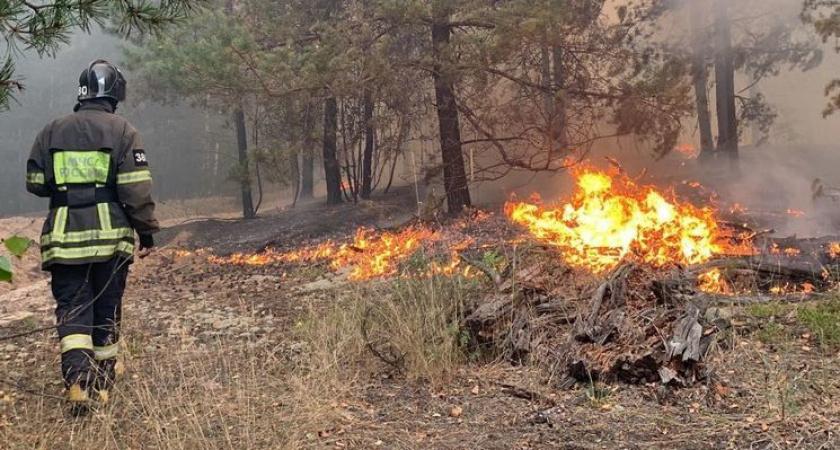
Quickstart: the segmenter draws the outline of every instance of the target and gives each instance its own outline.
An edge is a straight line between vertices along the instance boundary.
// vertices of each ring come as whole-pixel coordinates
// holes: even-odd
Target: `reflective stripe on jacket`
[[[154,234],[160,227],[155,217],[152,196],[152,179],[142,140],[137,130],[122,117],[113,114],[110,104],[103,100],[83,102],[76,113],[59,118],[49,124],[38,134],[27,163],[26,187],[32,194],[53,199],[41,236],[42,268],[46,270],[54,264],[68,264],[73,265],[107,261],[117,255],[132,257],[134,248],[134,234]]]

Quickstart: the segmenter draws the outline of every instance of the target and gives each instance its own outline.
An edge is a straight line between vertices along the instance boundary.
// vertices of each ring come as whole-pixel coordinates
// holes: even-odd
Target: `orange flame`
[[[701,264],[724,251],[724,244],[712,209],[666,199],[666,195],[649,186],[640,186],[624,175],[607,173],[588,168],[577,170],[577,188],[570,202],[555,208],[547,208],[538,203],[507,203],[506,212],[513,221],[525,226],[533,236],[539,240],[561,248],[565,260],[571,265],[600,273],[615,267],[625,258],[631,258],[656,266],[662,266],[670,263]]]
[[[770,249],[770,253],[774,255],[779,255],[783,254],[789,257],[793,257],[797,256],[801,254],[801,250],[797,248],[791,247],[787,247],[783,249],[780,248],[777,243],[773,243]]]
[[[815,287],[812,283],[805,282],[800,286],[790,283],[786,283],[782,285],[777,285],[773,286],[769,289],[770,293],[775,295],[796,294],[809,294],[815,292]]]
[[[743,214],[749,211],[749,208],[742,206],[741,204],[737,202],[730,206],[729,211],[732,214]]]
[[[795,217],[798,218],[804,217],[806,214],[805,212],[791,208],[788,208],[786,212],[786,213]]]
[[[829,246],[829,254],[830,258],[835,259],[836,259],[840,258],[840,242],[832,242]]]
[[[699,156],[700,152],[694,145],[688,144],[682,144],[677,146],[674,150],[682,156],[687,159],[695,159]]]
[[[728,282],[724,278],[720,269],[715,268],[698,276],[698,290],[709,293],[726,294],[730,294],[732,290]]]
[[[423,241],[430,241],[435,239],[434,233],[430,230],[423,228],[409,228],[397,233],[384,233],[378,237],[368,238],[368,231],[364,229],[359,229],[352,245],[342,245],[331,261],[331,266],[335,269],[346,267],[353,267],[349,278],[353,280],[363,280],[381,276],[394,275],[397,271],[399,262],[409,257],[421,246]]]
[[[397,232],[385,232],[378,234],[364,228],[358,229],[352,242],[339,245],[330,240],[315,247],[282,253],[271,249],[259,254],[236,254],[226,257],[211,257],[210,261],[215,263],[254,266],[261,266],[279,263],[299,263],[329,261],[330,267],[336,270],[346,268],[351,269],[348,278],[355,281],[361,281],[381,277],[394,276],[399,270],[399,266],[419,250],[424,244],[440,241],[443,236],[431,229],[420,227],[409,227]],[[459,254],[469,243],[468,239],[452,246],[449,263],[432,262],[429,266],[428,271],[435,274],[453,275],[461,270],[461,260]]]

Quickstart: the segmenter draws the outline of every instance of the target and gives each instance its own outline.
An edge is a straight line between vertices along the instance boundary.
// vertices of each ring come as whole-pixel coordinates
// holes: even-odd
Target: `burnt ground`
[[[0,448],[205,449],[218,448],[544,449],[840,449],[840,366],[836,347],[826,346],[797,319],[796,304],[774,304],[764,308],[732,306],[733,328],[708,362],[719,381],[676,390],[654,384],[577,386],[570,390],[556,390],[540,369],[499,362],[463,363],[445,379],[431,383],[410,378],[365,352],[340,360],[349,366],[337,385],[325,384],[318,374],[306,372],[307,357],[320,343],[303,341],[310,324],[359,291],[322,267],[246,267],[210,264],[201,256],[179,257],[171,248],[214,248],[218,253],[249,252],[269,246],[285,248],[310,240],[349,234],[358,226],[387,227],[410,220],[415,198],[404,191],[371,205],[345,205],[327,211],[315,205],[250,221],[188,223],[166,231],[161,239],[172,247],[134,266],[126,301],[125,358],[127,373],[113,407],[84,420],[68,418],[59,399],[56,341],[50,332],[0,342],[0,376],[6,384],[0,387]],[[30,316],[2,328],[0,337],[51,323],[50,310],[32,308]],[[27,293],[49,304],[48,293]]]
[[[413,187],[395,187],[388,194],[376,196],[373,201],[347,202],[327,209],[321,200],[315,200],[284,211],[270,212],[252,220],[212,220],[187,223],[169,228],[157,235],[162,244],[171,244],[191,249],[212,248],[215,253],[224,256],[234,253],[247,253],[258,252],[268,247],[287,249],[309,241],[351,234],[359,227],[385,229],[401,225],[416,217],[417,201]]]

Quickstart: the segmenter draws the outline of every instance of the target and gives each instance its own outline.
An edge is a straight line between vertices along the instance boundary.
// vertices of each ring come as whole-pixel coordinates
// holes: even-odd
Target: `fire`
[[[703,292],[715,294],[730,295],[743,292],[751,292],[750,289],[741,290],[737,288],[735,282],[726,278],[720,269],[716,268],[699,275],[697,281],[697,289]],[[817,288],[813,283],[805,282],[800,285],[789,283],[771,285],[768,290],[770,294],[776,295],[799,294],[809,294],[815,292]]]
[[[801,250],[793,247],[787,247],[783,249],[780,248],[777,243],[773,243],[770,249],[770,253],[774,255],[779,255],[783,254],[789,257],[793,257],[797,256],[801,254]]]
[[[836,259],[840,258],[840,242],[832,242],[829,246],[829,255],[832,259]]]
[[[207,253],[207,249],[200,248],[195,250],[179,249],[174,251],[174,255],[178,258],[187,258],[195,256],[203,256]]]
[[[409,228],[399,233],[393,233],[387,232],[375,238],[368,237],[368,230],[359,229],[351,245],[342,245],[331,261],[331,266],[335,269],[346,267],[353,267],[349,278],[355,280],[363,280],[379,276],[392,275],[397,272],[399,262],[409,257],[426,241],[434,240],[435,236],[432,231],[424,228]]]
[[[773,286],[769,289],[770,293],[775,295],[798,294],[809,294],[815,292],[815,287],[813,284],[807,282],[799,286],[795,285],[797,284],[786,283],[782,285],[777,285]]]
[[[795,217],[798,218],[804,217],[806,214],[805,212],[791,208],[788,208],[786,212],[786,213]]]
[[[730,214],[744,214],[748,212],[749,208],[743,206],[739,203],[735,202],[729,209]]]
[[[700,153],[698,149],[694,146],[690,144],[682,144],[677,146],[674,150],[682,156],[687,159],[696,159]]]
[[[577,187],[570,202],[558,207],[545,207],[540,202],[528,203],[507,203],[506,212],[513,221],[527,227],[530,233],[539,240],[561,248],[565,259],[570,265],[601,273],[615,267],[626,257],[657,266],[662,266],[671,263],[700,264],[723,252],[724,246],[713,210],[679,202],[652,187],[638,185],[626,176],[617,173],[610,174],[589,168],[577,170]]]
[[[337,270],[347,268],[351,270],[348,276],[349,280],[360,281],[396,275],[399,271],[400,265],[406,261],[426,244],[438,242],[443,238],[442,234],[426,227],[409,227],[397,232],[385,232],[379,233],[363,228],[358,229],[352,241],[341,245],[328,241],[317,246],[284,253],[271,249],[259,254],[236,254],[226,257],[211,257],[210,261],[215,263],[254,266],[262,266],[279,263],[306,263],[328,261],[331,268]],[[469,240],[464,240],[451,246],[450,259],[448,263],[432,262],[428,268],[429,273],[451,275],[461,272],[461,259],[458,253],[469,245]]]
[[[698,276],[698,289],[703,292],[723,294],[730,294],[732,290],[728,282],[724,278],[720,269],[715,268]]]

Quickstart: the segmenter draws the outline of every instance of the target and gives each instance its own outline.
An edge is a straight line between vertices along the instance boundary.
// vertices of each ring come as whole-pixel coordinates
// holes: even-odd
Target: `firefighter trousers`
[[[119,333],[123,296],[126,284],[129,263],[125,258],[116,257],[106,262],[81,265],[54,265],[50,270],[52,277],[52,291],[57,303],[56,313],[61,352],[61,369],[66,388],[78,383],[84,389],[109,390],[114,382],[117,356],[119,349]]]

